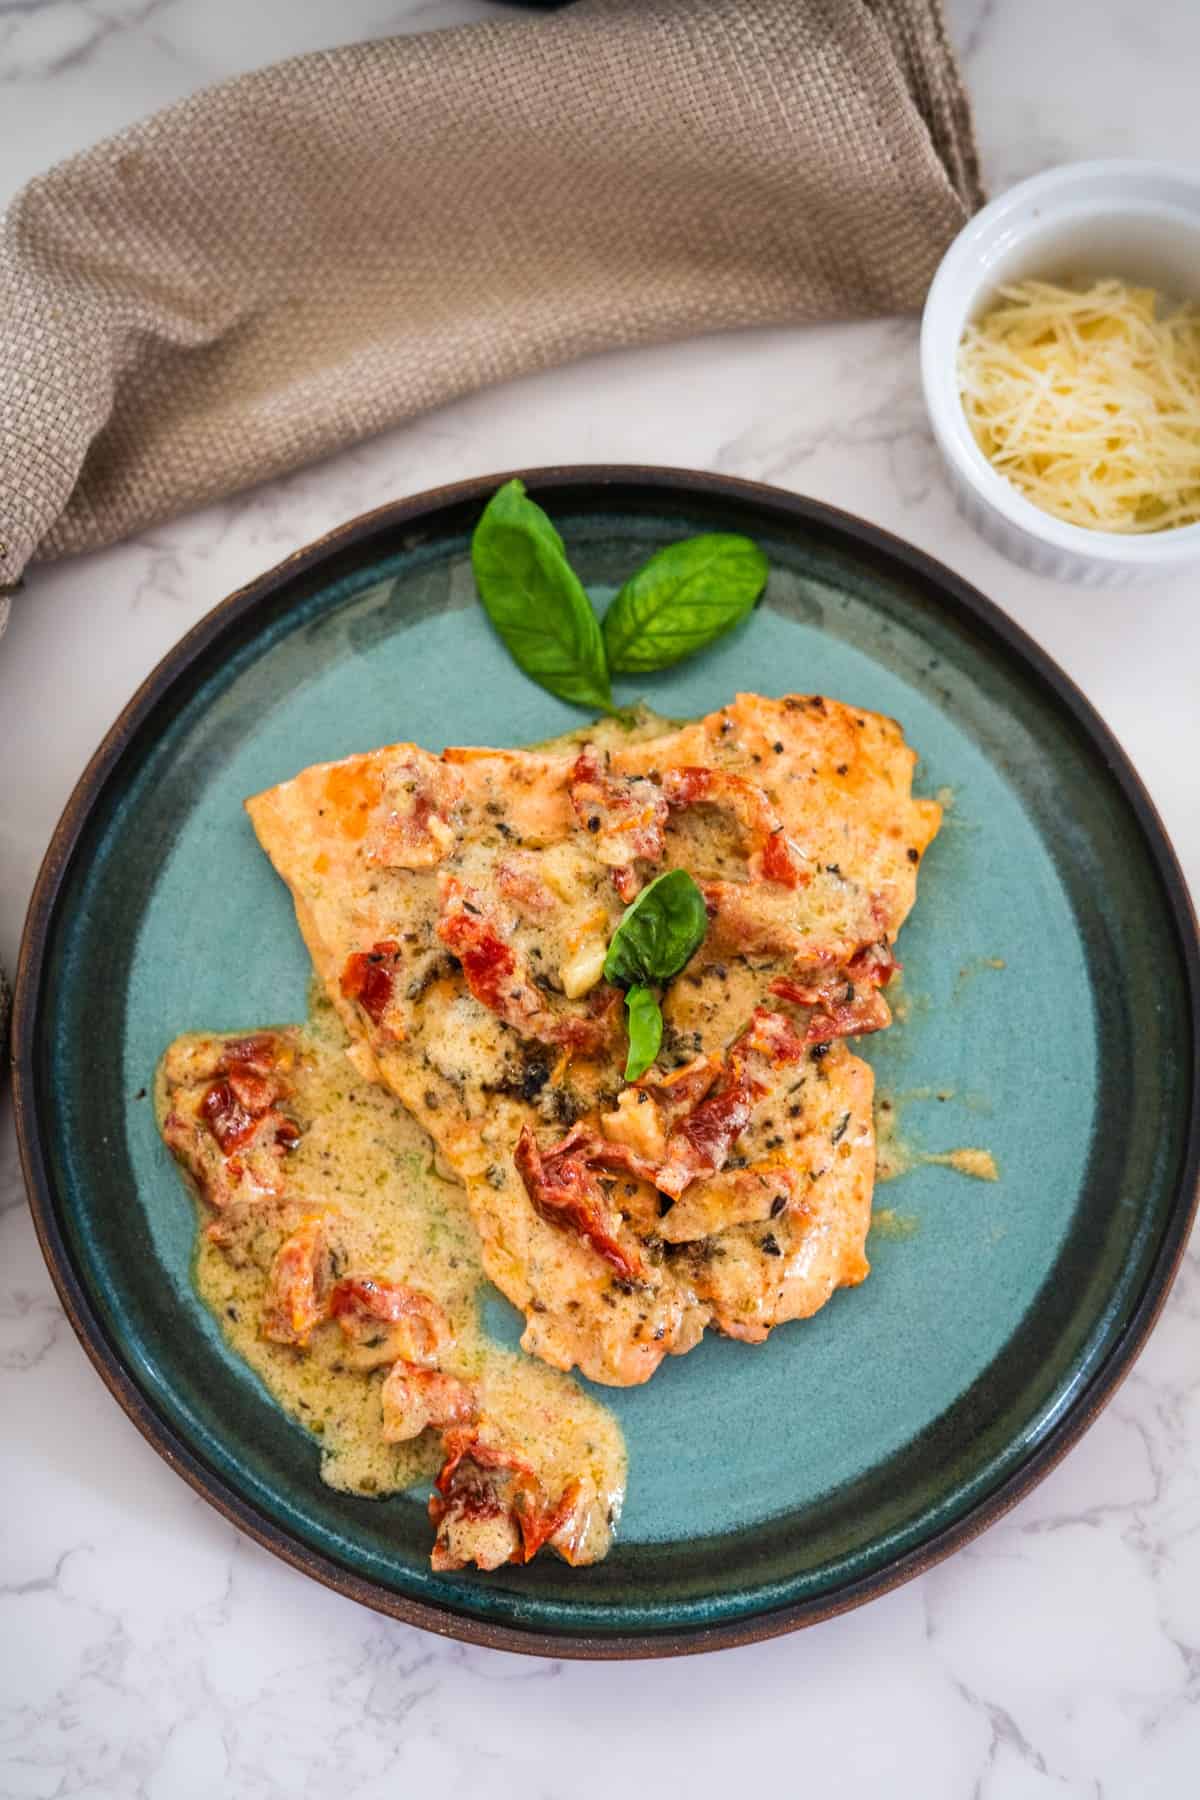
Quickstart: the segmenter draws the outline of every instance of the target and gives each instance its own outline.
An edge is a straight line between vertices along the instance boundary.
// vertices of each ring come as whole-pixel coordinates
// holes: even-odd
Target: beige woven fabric
[[[97,547],[171,514],[304,463],[480,386],[610,346],[648,343],[721,327],[915,310],[942,252],[981,197],[968,110],[935,0],[583,0],[572,8],[304,56],[198,94],[52,170],[20,193],[0,229],[0,590],[29,560]]]

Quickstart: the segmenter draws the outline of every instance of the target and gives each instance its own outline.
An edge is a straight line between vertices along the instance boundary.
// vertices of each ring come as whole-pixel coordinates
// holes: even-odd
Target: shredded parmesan
[[[1035,504],[1059,518],[1091,529],[1127,533],[1151,532],[1200,521],[1200,307],[1191,304],[1167,311],[1154,291],[1109,278],[1080,289],[1032,279],[1001,288],[994,307],[966,328],[959,353],[958,377],[965,413],[978,443],[995,467]]]

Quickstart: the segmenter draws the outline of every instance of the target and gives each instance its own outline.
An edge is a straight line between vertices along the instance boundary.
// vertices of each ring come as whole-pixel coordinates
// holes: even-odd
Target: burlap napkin
[[[517,17],[302,57],[200,93],[35,179],[16,199],[0,230],[0,589],[16,580],[27,561],[101,546],[165,516],[289,469],[480,386],[603,348],[740,325],[916,309],[943,249],[981,198],[968,109],[935,0],[584,0],[560,14]]]

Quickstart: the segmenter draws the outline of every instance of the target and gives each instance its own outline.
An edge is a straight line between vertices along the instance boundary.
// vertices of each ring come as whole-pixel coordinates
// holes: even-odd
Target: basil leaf
[[[656,995],[647,987],[636,985],[629,989],[626,995],[628,1022],[629,1046],[624,1078],[628,1083],[637,1080],[656,1059],[661,1044],[663,1032],[663,1018]]]
[[[604,966],[605,979],[626,988],[649,983],[661,984],[677,974],[703,941],[708,927],[708,916],[702,894],[692,877],[684,870],[674,868],[650,883],[626,910],[610,942]]]
[[[610,682],[600,630],[592,605],[567,559],[561,538],[544,511],[526,497],[524,485],[517,478],[505,484],[490,500],[472,536],[472,563],[480,599],[510,654],[524,673],[560,698],[594,710],[613,711]]]
[[[764,588],[768,574],[767,557],[749,538],[733,534],[706,534],[664,547],[623,585],[603,619],[603,639],[612,672],[644,673],[662,669],[707,646],[741,620],[751,609]]]

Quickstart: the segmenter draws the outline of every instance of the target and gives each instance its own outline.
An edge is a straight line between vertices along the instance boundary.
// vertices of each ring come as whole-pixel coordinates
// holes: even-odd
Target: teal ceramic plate
[[[921,754],[919,788],[950,791],[946,825],[923,865],[919,905],[901,940],[909,1005],[895,1030],[865,1044],[881,1088],[899,1096],[903,1136],[927,1152],[981,1146],[997,1159],[995,1184],[922,1162],[876,1195],[892,1226],[872,1233],[870,1281],[755,1349],[716,1339],[662,1369],[644,1389],[604,1394],[620,1415],[630,1451],[629,1501],[616,1548],[601,1566],[574,1572],[550,1557],[491,1576],[430,1574],[425,1506],[417,1495],[370,1503],[321,1486],[315,1446],[227,1350],[189,1284],[193,1207],[156,1136],[146,1088],[164,1043],[185,1028],[230,1030],[303,1016],[308,971],[286,894],[257,848],[239,802],[309,763],[395,739],[516,745],[578,726],[582,718],[522,678],[493,637],[472,592],[468,533],[499,476],[385,508],[304,551],[217,608],[166,659],[117,722],[67,807],[36,889],[23,951],[16,1018],[18,1118],[32,1203],[50,1267],[77,1331],[115,1396],[172,1465],[243,1529],[312,1575],[386,1612],[467,1639],[561,1655],[663,1654],[729,1644],[789,1629],[876,1594],[950,1551],[1023,1493],[1085,1428],[1139,1350],[1167,1291],[1192,1213],[1197,1175],[1197,939],[1182,879],[1152,808],[1119,748],[1070,682],[1001,614],[945,568],[867,525],[808,501],[735,481],[664,470],[567,469],[526,473],[592,591],[603,596],[656,546],[699,529],[748,531],[770,554],[768,596],[751,621],[704,656],[638,686],[655,708],[676,717],[709,710],[737,690],[826,692],[896,716]],[[498,1335],[515,1340],[514,1315],[497,1296],[487,1314]]]

